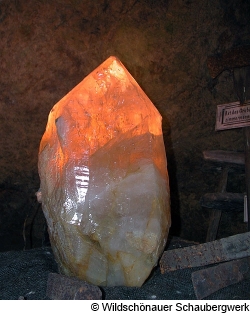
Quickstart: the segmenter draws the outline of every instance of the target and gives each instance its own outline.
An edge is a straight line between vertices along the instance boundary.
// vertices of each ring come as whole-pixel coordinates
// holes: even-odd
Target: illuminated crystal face
[[[169,190],[166,157],[161,126],[161,116],[155,107],[123,65],[116,57],[110,57],[90,74],[55,105],[50,112],[46,129],[40,144],[39,155],[39,172],[41,183],[41,197],[43,210],[46,218],[52,247],[61,272],[70,276],[74,276],[100,286],[141,286],[147,278],[158,260],[165,246],[170,225],[170,213]]]

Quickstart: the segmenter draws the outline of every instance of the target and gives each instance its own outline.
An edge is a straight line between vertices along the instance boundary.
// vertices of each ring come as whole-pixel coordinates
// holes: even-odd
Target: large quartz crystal
[[[47,222],[52,248],[60,268],[60,272],[69,276],[74,276],[100,286],[141,286],[152,271],[164,249],[170,225],[170,204],[166,156],[161,127],[161,116],[155,107],[120,61],[114,57],[110,57],[60,100],[51,110],[45,132],[41,141],[39,153],[39,172],[41,183],[39,195]]]

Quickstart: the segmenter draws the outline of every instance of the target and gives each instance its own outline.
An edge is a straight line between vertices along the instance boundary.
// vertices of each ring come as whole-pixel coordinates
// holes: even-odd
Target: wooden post
[[[243,67],[237,67],[233,69],[234,86],[235,92],[236,92],[241,105],[244,106],[245,103],[246,105],[246,101],[250,99],[250,66],[245,66]],[[248,126],[249,127],[244,127],[245,139],[245,167],[246,179],[247,201],[248,227],[248,231],[250,231],[250,127]]]
[[[246,181],[247,199],[247,208],[248,220],[247,224],[248,228],[248,231],[250,231],[250,127],[246,127],[244,128],[245,134],[245,165]]]
[[[206,237],[206,242],[214,241],[216,238],[220,220],[221,218],[222,211],[217,209],[213,209],[211,213],[210,218],[209,225]],[[226,168],[223,168],[222,175],[219,185],[218,190],[218,192],[224,193],[226,190],[228,174],[228,167],[224,167]]]

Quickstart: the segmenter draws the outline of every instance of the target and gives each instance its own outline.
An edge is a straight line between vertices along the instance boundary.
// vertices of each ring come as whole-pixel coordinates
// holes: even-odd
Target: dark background
[[[130,72],[155,105],[163,117],[163,128],[171,189],[172,213],[172,225],[171,234],[193,241],[204,242],[208,225],[209,211],[200,207],[200,198],[204,193],[215,191],[219,178],[219,169],[211,171],[202,158],[202,151],[210,149],[244,150],[244,139],[242,129],[215,132],[216,105],[237,101],[233,86],[232,71],[225,71],[215,79],[211,78],[206,64],[208,56],[221,53],[235,46],[250,44],[250,1],[244,0],[97,0],[0,0],[0,222],[0,251],[42,246],[45,222],[40,205],[36,201],[35,193],[39,187],[39,178],[37,168],[37,162],[39,143],[46,126],[48,114],[53,105],[101,63],[111,55],[117,56]],[[223,237],[246,231],[246,225],[243,221],[243,212],[223,214],[218,237]],[[244,192],[244,171],[233,174],[227,189],[236,192]]]

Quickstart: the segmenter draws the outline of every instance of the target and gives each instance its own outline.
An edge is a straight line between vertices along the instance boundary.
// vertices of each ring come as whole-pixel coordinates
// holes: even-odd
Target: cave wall
[[[206,62],[208,56],[223,52],[233,46],[250,43],[250,1],[224,0],[63,0],[1,0],[0,7],[0,145],[0,250],[19,249],[26,245],[32,233],[32,246],[40,246],[43,235],[44,218],[34,193],[39,189],[39,178],[37,168],[37,157],[40,140],[45,129],[49,112],[53,105],[110,55],[116,55],[131,73],[158,109],[163,118],[163,127],[171,189],[172,212],[173,224],[171,233],[187,239],[200,242],[204,241],[208,224],[209,212],[201,208],[199,200],[205,192],[213,192],[218,184],[218,174],[207,172],[202,157],[202,150],[213,149],[244,150],[244,141],[242,129],[215,132],[216,105],[238,100],[233,88],[233,79],[231,71],[225,71],[215,79],[211,79]],[[235,215],[225,215],[218,236],[225,236],[246,231],[242,213]],[[232,186],[240,186],[233,181]],[[244,175],[240,174],[240,182]]]

